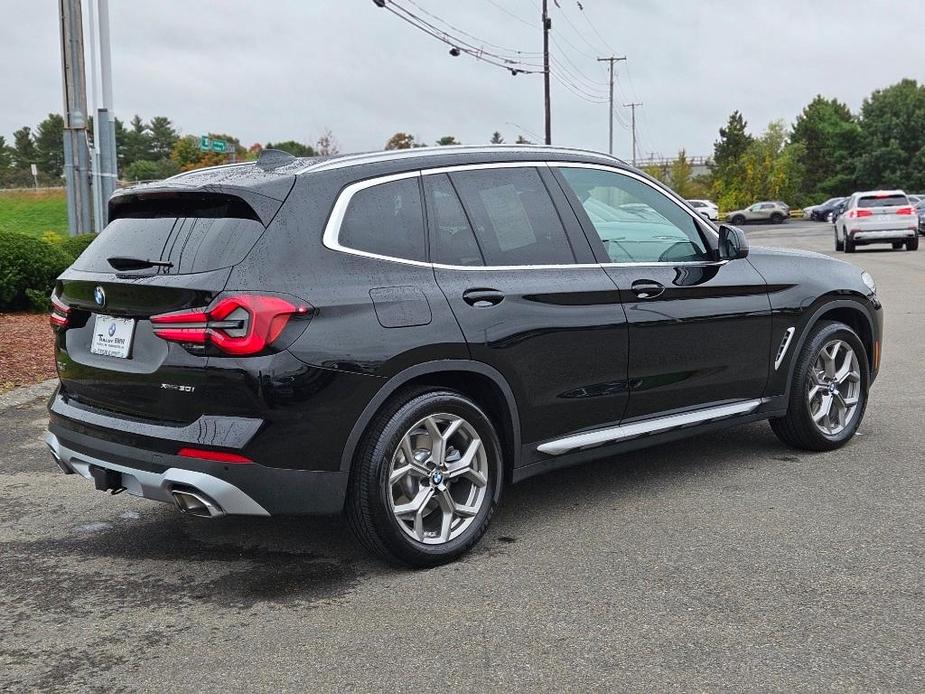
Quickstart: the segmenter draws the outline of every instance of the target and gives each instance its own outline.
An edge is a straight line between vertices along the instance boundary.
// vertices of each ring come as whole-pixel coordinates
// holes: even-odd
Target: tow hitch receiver
[[[94,480],[95,488],[102,491],[111,491],[114,495],[124,490],[122,483],[122,473],[93,465],[89,465],[89,470]]]

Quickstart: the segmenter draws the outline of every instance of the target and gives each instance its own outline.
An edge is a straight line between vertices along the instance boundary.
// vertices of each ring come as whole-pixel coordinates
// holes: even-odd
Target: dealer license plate
[[[132,319],[96,314],[93,335],[90,349],[91,353],[120,358],[127,358],[130,352],[135,323]]]

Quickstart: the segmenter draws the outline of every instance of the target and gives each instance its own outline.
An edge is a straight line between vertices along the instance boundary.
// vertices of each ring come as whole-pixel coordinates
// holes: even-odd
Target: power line
[[[507,47],[484,40],[458,27],[427,10],[413,0],[405,0],[424,14],[441,23],[449,27],[454,31],[470,38],[481,44],[489,46],[495,49],[518,55],[527,56],[533,58],[539,58],[542,54],[537,51],[523,51],[516,49]]]

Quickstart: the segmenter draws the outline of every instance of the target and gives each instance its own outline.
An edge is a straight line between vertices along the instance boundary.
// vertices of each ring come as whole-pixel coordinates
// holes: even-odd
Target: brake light
[[[222,352],[233,355],[252,355],[263,351],[279,337],[293,315],[309,315],[310,307],[305,304],[296,304],[277,296],[249,294],[243,294],[220,298],[212,308],[178,311],[150,317],[154,334],[167,341],[198,345],[212,344]]]
[[[244,456],[238,454],[214,450],[184,447],[180,449],[177,454],[182,457],[194,458],[230,464],[249,464],[255,462]]]
[[[873,215],[872,210],[861,208],[849,210],[848,218],[852,218],[869,217]]]
[[[903,207],[896,210],[894,214],[901,215],[913,215],[913,207]]]
[[[52,328],[64,328],[68,327],[71,308],[57,297],[54,292],[50,298],[52,306],[52,311],[49,315],[49,321]]]

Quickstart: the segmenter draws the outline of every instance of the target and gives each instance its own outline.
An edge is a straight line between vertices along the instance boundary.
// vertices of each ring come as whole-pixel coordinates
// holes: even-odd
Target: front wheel
[[[783,223],[784,219],[783,215],[779,213],[773,213],[770,218],[771,223],[775,224],[779,224]]]
[[[737,226],[741,226],[746,222],[746,218],[741,215],[737,215],[732,217],[730,221],[732,225]]]
[[[891,247],[895,250],[899,250],[903,248],[904,244],[904,242],[901,241],[897,242],[893,242]]]
[[[390,401],[372,422],[354,462],[347,504],[347,515],[354,533],[366,547],[390,561],[416,568],[431,567],[454,560],[474,546],[484,533],[500,497],[502,486],[502,462],[500,445],[493,424],[475,403],[461,394],[444,390],[427,389],[405,392]]]
[[[865,411],[869,381],[869,370],[866,351],[857,334],[848,326],[840,322],[823,321],[814,327],[797,358],[791,383],[787,415],[770,420],[771,428],[781,441],[795,448],[816,451],[827,451],[841,447],[856,433]]]

